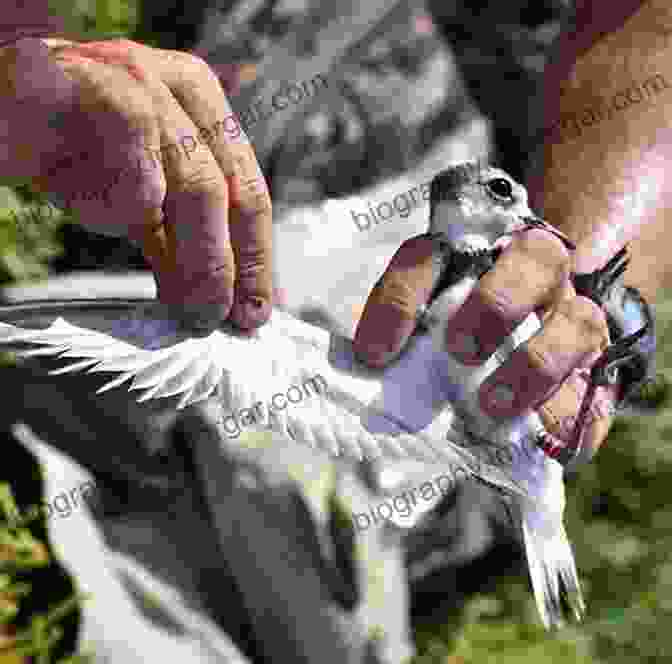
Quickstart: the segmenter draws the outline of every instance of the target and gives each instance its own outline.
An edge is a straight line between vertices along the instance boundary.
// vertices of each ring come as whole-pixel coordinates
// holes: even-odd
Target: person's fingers
[[[23,179],[32,178],[43,169],[45,163],[67,148],[67,137],[52,126],[53,118],[68,112],[74,103],[77,87],[49,57],[49,49],[41,39],[25,38],[0,50],[0,152],[0,177]]]
[[[579,296],[560,302],[541,330],[514,351],[479,387],[479,402],[482,409],[489,416],[499,418],[514,417],[531,408],[536,408],[555,392],[573,369],[590,365],[609,344],[609,334],[604,312],[588,298]]]
[[[133,235],[133,229],[142,229],[149,224],[156,227],[160,220],[162,200],[165,193],[165,180],[160,164],[144,169],[147,159],[146,145],[159,145],[159,131],[154,116],[154,103],[142,85],[121,68],[97,62],[78,53],[75,46],[51,45],[51,59],[77,87],[76,104],[58,120],[59,129],[69,140],[64,151],[54,156],[35,180],[35,186],[62,200],[81,215],[81,223],[96,231],[114,235]]]
[[[588,369],[573,370],[555,394],[538,407],[538,412],[547,431],[562,444],[571,441],[576,423],[577,416],[590,380]],[[618,387],[614,386],[597,387],[590,408],[587,413],[580,446],[586,451],[586,458],[590,458],[594,455],[606,438],[614,417],[616,396]]]
[[[218,318],[226,318],[232,307],[235,265],[228,232],[228,184],[212,153],[206,146],[197,151],[197,127],[152,67],[138,55],[144,48],[132,49],[106,48],[104,44],[89,44],[78,47],[79,52],[103,62],[124,67],[144,85],[153,102],[162,147],[160,153],[166,180],[167,191],[163,206],[165,239],[161,237],[162,232],[159,224],[143,233],[143,242],[150,242],[151,247],[146,247],[149,255],[164,242],[165,254],[155,264],[159,265],[157,277],[159,296],[164,302],[186,305],[215,305]],[[188,159],[181,154],[180,145],[185,149]],[[187,144],[195,149],[189,153]]]
[[[257,326],[269,318],[272,302],[272,209],[269,191],[251,145],[231,107],[216,75],[204,61],[191,54],[150,48],[124,40],[86,45],[94,52],[125,61],[137,60],[144,68],[152,71],[172,93],[197,128],[192,132],[179,137],[187,162],[198,153],[207,152],[213,154],[230,186],[229,236],[236,262],[235,293],[232,318],[240,326],[246,328]],[[181,251],[199,247],[205,237],[222,234],[222,230],[213,230],[210,224],[217,223],[215,217],[207,217],[196,223],[192,242]],[[218,289],[217,280],[212,279],[210,288]],[[194,249],[193,254],[197,261],[199,249]]]
[[[354,341],[354,350],[358,357],[367,364],[378,367],[386,364],[399,354],[416,325],[416,317],[419,307],[427,302],[436,277],[436,272],[434,259],[435,245],[429,236],[419,236],[407,240],[395,254],[384,274],[371,291],[366,303],[362,317],[358,324]]]
[[[483,276],[462,305],[451,319],[446,332],[446,349],[463,364],[472,366],[484,363],[521,322],[533,311],[552,306],[561,294],[565,294],[569,277],[570,257],[562,242],[556,237],[544,230],[534,229],[515,235],[511,243],[503,251],[492,269]]]
[[[163,80],[200,128],[213,128],[207,142],[231,185],[231,202],[230,233],[236,260],[236,281],[234,307],[232,313],[233,320],[242,327],[253,327],[266,321],[269,317],[272,303],[272,208],[269,190],[251,144],[232,110],[216,75],[204,60],[185,53],[154,50],[151,55]],[[220,138],[217,127],[223,131]]]
[[[235,261],[229,234],[229,189],[225,177],[210,150],[204,149],[186,159],[181,155],[178,145],[185,137],[194,136],[198,129],[173,97],[167,87],[157,78],[148,75],[148,83],[157,99],[157,118],[161,138],[163,161],[167,190],[163,208],[165,213],[163,224],[167,235],[168,268],[159,272],[159,293],[162,300],[169,303],[202,305],[216,304],[220,319],[227,318],[232,307],[235,279]]]

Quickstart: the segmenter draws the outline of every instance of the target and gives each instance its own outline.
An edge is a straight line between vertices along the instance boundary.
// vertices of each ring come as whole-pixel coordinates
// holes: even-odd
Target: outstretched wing
[[[212,339],[208,337],[199,339],[189,338],[167,347],[158,349],[146,348],[105,333],[72,325],[62,318],[58,318],[46,329],[23,329],[0,322],[0,343],[6,345],[29,344],[40,348],[18,351],[19,357],[54,357],[60,360],[75,360],[48,372],[52,375],[81,372],[95,373],[100,372],[115,373],[116,377],[104,383],[96,392],[101,393],[132,379],[129,389],[143,391],[138,397],[139,401],[166,396],[182,395],[179,408],[204,398],[213,393],[221,377],[216,370],[218,363],[214,357],[208,357],[207,353],[211,349]]]
[[[59,317],[47,329],[26,329],[0,322],[0,346],[33,346],[18,353],[25,357],[51,357],[68,362],[48,373],[114,373],[97,391],[101,393],[130,381],[129,390],[139,391],[138,402],[170,396],[179,398],[178,409],[215,395],[222,408],[221,435],[236,436],[246,427],[272,429],[332,454],[357,459],[365,457],[412,458],[431,462],[432,473],[459,467],[469,474],[509,492],[522,510],[525,544],[537,603],[546,626],[560,621],[560,581],[578,615],[582,608],[573,558],[562,524],[562,496],[555,495],[563,490],[560,467],[538,450],[536,463],[528,463],[529,455],[519,455],[520,467],[502,468],[482,464],[471,453],[445,438],[452,425],[452,415],[443,396],[437,401],[441,408],[430,408],[431,397],[439,395],[446,376],[433,377],[431,343],[421,339],[406,353],[406,361],[376,374],[355,364],[351,342],[282,313],[274,310],[270,322],[245,337],[223,329],[197,338],[178,333],[176,322],[158,320],[145,313],[134,319],[114,322],[109,333],[76,326]]]
[[[178,398],[177,408],[182,408],[215,395],[222,408],[221,426],[223,435],[235,437],[245,428],[270,428],[333,454],[355,458],[388,456],[394,458],[412,457],[427,461],[455,460],[454,455],[432,436],[416,429],[383,430],[370,424],[375,401],[385,386],[382,376],[373,376],[363,367],[355,367],[350,341],[298,320],[280,311],[274,311],[269,323],[246,336],[224,328],[199,337],[178,334],[176,322],[154,318],[146,309],[139,317],[117,321],[104,332],[76,326],[59,317],[47,329],[27,329],[0,322],[0,346],[20,347],[19,355],[25,357],[50,357],[59,360],[59,367],[48,372],[53,375],[79,372],[109,374],[99,389],[99,394],[128,382],[128,390],[139,392],[138,402],[165,397]]]

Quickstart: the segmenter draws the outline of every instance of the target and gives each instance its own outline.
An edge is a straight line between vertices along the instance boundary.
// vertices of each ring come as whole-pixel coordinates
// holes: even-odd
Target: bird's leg
[[[573,274],[573,281],[577,294],[590,298],[600,306],[602,306],[608,297],[609,291],[615,285],[617,280],[623,275],[630,261],[627,251],[627,245],[609,260],[605,266],[591,273]]]
[[[542,436],[539,443],[547,455],[566,466],[580,456],[582,439],[587,422],[588,413],[593,403],[597,387],[613,384],[617,380],[615,371],[618,367],[628,363],[638,356],[638,351],[632,347],[650,331],[647,323],[638,331],[619,340],[608,347],[591,368],[589,384],[583,397],[575,422],[571,437],[566,446],[555,445],[549,437]]]
[[[652,309],[636,288],[624,285],[623,276],[630,260],[625,246],[601,268],[591,273],[577,274],[571,275],[576,293],[592,300],[605,311],[611,339],[616,343],[625,341],[633,330],[639,330],[636,341],[629,345],[630,352],[629,359],[618,362],[620,387],[619,402],[626,402],[647,377],[651,375],[654,365],[656,344],[654,318]]]

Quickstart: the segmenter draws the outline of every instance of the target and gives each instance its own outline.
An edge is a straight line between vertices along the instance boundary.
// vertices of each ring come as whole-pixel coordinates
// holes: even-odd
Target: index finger
[[[418,309],[427,302],[437,276],[435,257],[436,248],[432,238],[426,235],[422,235],[407,240],[394,255],[387,269],[370,293],[356,331],[354,342],[355,352],[364,362],[373,366],[382,366],[392,360],[402,349],[415,328]]]
[[[200,129],[199,135],[213,153],[229,183],[230,192],[229,233],[236,263],[236,274],[234,300],[231,316],[238,325],[244,328],[256,327],[266,321],[270,315],[272,303],[272,208],[270,194],[264,177],[251,144],[235,115],[216,75],[204,61],[190,54],[157,50],[151,51],[162,79]]]

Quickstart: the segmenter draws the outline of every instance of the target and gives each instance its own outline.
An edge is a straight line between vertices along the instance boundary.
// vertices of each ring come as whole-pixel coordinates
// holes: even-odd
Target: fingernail
[[[246,329],[257,327],[266,322],[270,316],[272,304],[263,298],[256,296],[249,296],[240,301],[235,301],[232,313],[232,318],[239,327]]]

